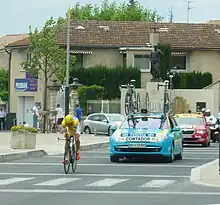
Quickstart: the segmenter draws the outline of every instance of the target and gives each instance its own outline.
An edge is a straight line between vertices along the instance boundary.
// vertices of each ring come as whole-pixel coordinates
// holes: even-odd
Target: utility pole
[[[172,23],[173,21],[173,8],[172,5],[169,11],[169,22]]]
[[[190,4],[193,2],[189,0],[185,1],[187,2],[187,23],[189,23],[189,16],[190,10],[193,8],[189,6],[191,5]]]
[[[67,22],[67,45],[66,54],[67,52],[66,61],[67,61],[66,64],[66,78],[65,95],[65,115],[69,114],[69,86],[70,88],[69,83],[69,72],[70,56],[70,20],[71,22],[70,17],[70,8],[68,9]]]

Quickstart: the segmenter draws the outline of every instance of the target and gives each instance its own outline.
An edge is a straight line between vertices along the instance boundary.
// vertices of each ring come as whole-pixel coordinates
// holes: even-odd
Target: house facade
[[[172,47],[172,68],[177,72],[190,72],[194,71],[211,72],[213,76],[213,81],[217,81],[220,77],[219,67],[220,63],[220,25],[214,24],[193,24],[171,23],[128,22],[100,21],[79,21],[71,23],[70,41],[71,55],[75,55],[77,60],[74,67],[83,67],[87,68],[99,65],[104,65],[108,67],[122,66],[122,65],[138,67],[141,71],[141,87],[145,88],[147,83],[152,77],[150,73],[150,62],[149,58],[152,46],[158,43],[165,44],[170,44]],[[12,53],[10,76],[10,112],[18,112],[22,106],[27,110],[26,108],[36,102],[42,103],[43,90],[42,85],[42,79],[37,79],[37,87],[27,91],[23,91],[17,87],[15,82],[20,82],[29,83],[26,73],[19,64],[28,57],[25,52],[29,44],[29,38],[24,38],[16,42],[11,43],[7,47]],[[58,37],[57,43],[62,46],[66,46],[66,29],[65,27]]]

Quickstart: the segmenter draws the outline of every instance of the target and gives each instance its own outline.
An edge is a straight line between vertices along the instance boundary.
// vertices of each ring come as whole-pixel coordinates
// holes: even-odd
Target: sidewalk
[[[190,181],[195,184],[200,185],[208,186],[213,187],[220,187],[220,182],[219,165],[219,160],[217,159],[215,160],[203,165],[192,169],[191,172]]]
[[[58,133],[54,133],[38,134],[37,135],[36,149],[32,150],[22,149],[11,149],[10,147],[10,143],[11,133],[9,132],[0,132],[0,162],[7,161],[8,161],[30,157],[38,157],[46,155],[50,155],[59,154],[63,153],[65,141],[61,140],[62,141],[58,141],[58,137],[63,139],[63,135]],[[104,135],[102,136],[98,136],[82,134],[81,137],[81,151],[92,149],[95,149],[103,147],[107,147],[108,143],[108,137]]]

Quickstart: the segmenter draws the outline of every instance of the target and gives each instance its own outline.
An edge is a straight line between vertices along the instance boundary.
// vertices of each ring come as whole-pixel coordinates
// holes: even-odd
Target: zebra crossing
[[[93,182],[88,183],[88,179],[92,178],[87,178],[65,177],[61,177],[50,179],[41,179],[34,177],[12,177],[8,178],[0,179],[0,189],[14,185],[18,186],[24,186],[24,181],[25,183],[25,187],[29,181],[28,186],[39,187],[55,187],[68,185],[74,188],[74,187],[79,186],[74,183],[81,181],[81,186],[89,188],[89,187],[98,188],[103,188],[107,187],[109,188],[114,187],[118,185],[122,185],[122,183],[125,188],[127,182],[133,183],[132,180],[137,180],[137,178],[130,179],[128,178],[111,178],[93,179],[92,180]],[[141,179],[140,183],[135,187],[138,188],[165,188],[170,186],[178,182],[178,180],[160,179],[161,180],[153,179],[149,179],[145,181]]]

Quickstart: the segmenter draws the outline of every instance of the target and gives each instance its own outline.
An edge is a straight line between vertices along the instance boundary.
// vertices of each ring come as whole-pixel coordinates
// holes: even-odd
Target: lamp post
[[[66,53],[67,51],[66,62],[67,60],[66,65],[66,77],[65,94],[65,115],[69,114],[69,72],[70,56],[70,9],[68,10],[67,21],[67,48]]]

